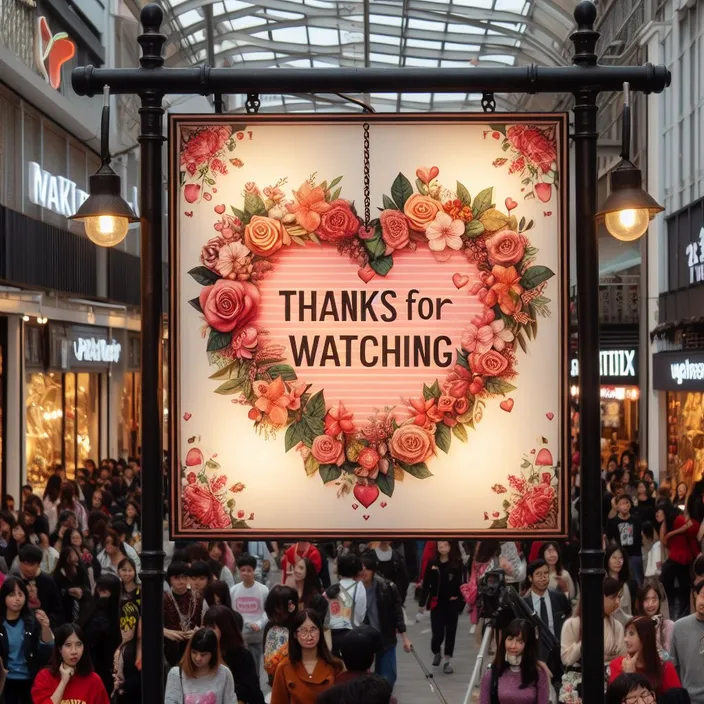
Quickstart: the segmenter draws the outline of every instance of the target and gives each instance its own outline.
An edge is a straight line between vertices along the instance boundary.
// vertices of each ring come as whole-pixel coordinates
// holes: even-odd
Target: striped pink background
[[[258,326],[271,332],[272,341],[285,345],[289,364],[294,365],[288,335],[302,336],[355,334],[360,336],[373,335],[379,338],[383,335],[431,335],[431,340],[440,335],[446,335],[452,339],[452,350],[460,346],[462,331],[473,316],[481,312],[483,306],[467,291],[478,278],[478,272],[461,253],[454,253],[450,261],[439,263],[424,246],[414,253],[409,251],[395,255],[395,266],[386,277],[375,276],[367,285],[357,275],[358,267],[331,247],[308,245],[305,249],[293,244],[277,257],[274,270],[267,275],[261,287],[262,298]],[[398,404],[401,398],[421,396],[423,383],[432,384],[437,377],[442,382],[451,368],[434,367],[398,368],[378,366],[363,368],[356,353],[352,368],[329,366],[305,366],[295,369],[300,379],[314,385],[312,391],[324,388],[328,407],[340,399],[355,415],[355,421],[360,422],[385,406]],[[335,322],[328,319],[323,322],[311,322],[308,311],[303,322],[298,321],[297,297],[292,297],[291,322],[285,322],[285,297],[278,295],[279,290],[307,291],[318,290],[318,307],[322,304],[325,291],[332,290],[339,294],[342,290],[394,290],[398,296],[393,302],[398,314],[395,322]],[[419,289],[416,300],[422,297],[450,299],[454,302],[443,306],[441,319],[421,320],[416,311],[412,320],[408,321],[406,298],[410,289]],[[458,292],[452,281],[454,272],[470,275],[470,282]],[[338,340],[338,353],[344,365],[345,343]],[[378,317],[387,310],[382,304],[374,303]],[[318,348],[318,361],[323,345],[322,336]],[[341,315],[342,307],[338,298],[338,309]],[[368,347],[368,357],[373,351]]]

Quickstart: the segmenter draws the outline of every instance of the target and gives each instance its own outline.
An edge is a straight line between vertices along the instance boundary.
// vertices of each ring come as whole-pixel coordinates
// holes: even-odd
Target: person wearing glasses
[[[673,633],[670,654],[677,667],[682,685],[689,693],[692,703],[700,704],[704,701],[704,581],[698,583],[694,589],[695,593],[695,613],[676,621]]]
[[[319,694],[332,687],[337,676],[342,672],[343,663],[332,655],[322,635],[322,624],[316,611],[312,609],[304,609],[295,616],[290,627],[288,656],[279,663],[274,678],[271,695],[270,704],[315,704]]]
[[[625,673],[620,675],[609,685],[606,696],[606,704],[656,704],[656,696],[647,678],[642,675],[635,673]]]

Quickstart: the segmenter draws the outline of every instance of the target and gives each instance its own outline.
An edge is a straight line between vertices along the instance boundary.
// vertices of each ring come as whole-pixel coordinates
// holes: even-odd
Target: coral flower
[[[498,303],[502,312],[507,315],[511,316],[520,311],[522,306],[521,295],[524,290],[520,283],[521,276],[514,266],[506,267],[495,265],[492,270],[492,276],[494,281],[486,297],[486,305],[492,307]]]
[[[449,248],[453,250],[460,250],[462,246],[462,236],[465,230],[465,224],[460,220],[453,220],[451,216],[444,212],[438,212],[433,222],[428,225],[425,231],[426,238],[429,240],[428,245],[433,252],[442,252],[445,248]]]
[[[337,408],[330,408],[325,417],[325,434],[333,437],[337,436],[341,433],[349,434],[354,433],[355,429],[353,418],[353,413],[347,411],[343,403],[340,401]]]
[[[435,398],[432,398],[427,400],[422,398],[411,398],[409,401],[410,409],[413,416],[413,424],[423,427],[429,424],[439,422],[443,417],[443,413],[436,406]]]
[[[255,403],[255,407],[264,414],[268,416],[272,423],[276,425],[281,426],[285,424],[288,418],[287,408],[290,402],[289,396],[285,394],[286,390],[283,380],[279,375],[270,385],[265,382],[257,382],[254,386],[255,393],[258,397]]]
[[[324,190],[319,186],[311,187],[309,183],[305,182],[298,191],[293,191],[298,202],[295,204],[287,204],[288,211],[296,215],[296,219],[300,226],[310,232],[315,231],[321,223],[321,215],[331,209],[330,204],[326,202]]]

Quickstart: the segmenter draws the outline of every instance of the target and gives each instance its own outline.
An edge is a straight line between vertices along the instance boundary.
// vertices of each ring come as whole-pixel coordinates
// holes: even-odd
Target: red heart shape
[[[545,413],[548,420],[552,421],[554,417],[554,413],[551,412]]]
[[[536,454],[536,449],[532,449],[530,452],[531,456],[532,455]]]
[[[382,501],[380,504],[381,508],[385,508],[388,505],[386,501]]]
[[[353,504],[352,505],[353,510],[357,510],[359,508],[358,504],[355,503]]]
[[[193,211],[184,211],[184,214],[188,217],[193,217]]]
[[[364,520],[367,521],[370,517],[370,515],[363,515]]]
[[[427,185],[435,178],[439,175],[439,169],[436,165],[429,168],[427,167],[420,167],[416,170],[416,174],[417,178]]]
[[[183,415],[184,422],[185,421],[189,421],[192,416],[192,414],[187,412]]]
[[[373,504],[379,498],[379,487],[375,484],[365,484],[367,485],[357,484],[354,489],[353,494],[360,504],[366,508]]]
[[[508,413],[510,413],[512,410],[514,406],[514,399],[510,398],[508,398],[499,404],[501,409]]]
[[[369,283],[374,277],[377,273],[369,266],[359,269],[357,273],[360,279],[365,283]]]
[[[516,201],[509,197],[507,197],[505,201],[505,205],[509,213],[519,205]]]
[[[492,515],[493,518],[498,518],[500,515],[500,513],[498,512],[493,512]]]
[[[225,210],[226,210],[225,205],[221,204],[219,205],[214,206],[214,210],[217,214],[221,215],[224,214]]]
[[[454,273],[452,277],[453,283],[458,290],[465,286],[469,281],[469,276],[458,273]]]

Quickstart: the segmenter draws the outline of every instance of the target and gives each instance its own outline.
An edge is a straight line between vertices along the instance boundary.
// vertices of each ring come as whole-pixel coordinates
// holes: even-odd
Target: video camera
[[[492,569],[484,573],[479,580],[478,585],[478,613],[480,618],[496,620],[505,609],[506,603],[506,582],[505,571],[502,569]]]

